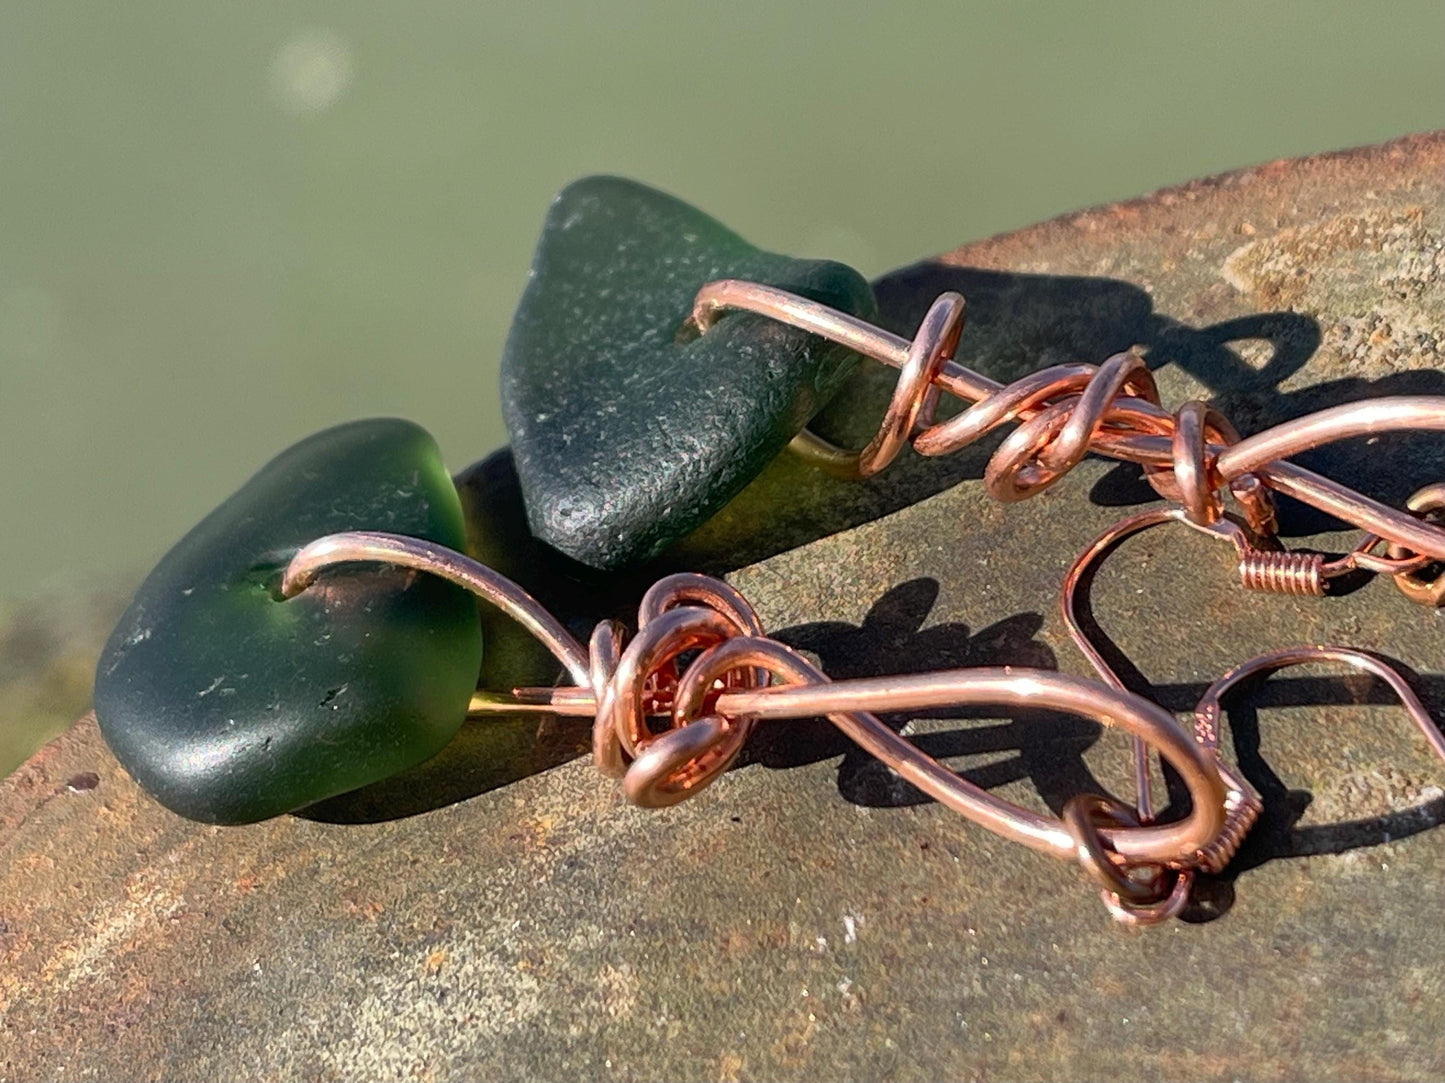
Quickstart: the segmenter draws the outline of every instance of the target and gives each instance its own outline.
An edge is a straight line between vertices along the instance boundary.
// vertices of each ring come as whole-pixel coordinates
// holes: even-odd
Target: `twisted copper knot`
[[[1201,400],[1188,401],[1172,414],[1163,411],[1157,386],[1143,358],[1131,350],[1115,354],[1097,366],[1086,364],[1059,365],[1031,374],[982,399],[949,420],[918,432],[912,444],[921,454],[938,455],[955,451],[1006,423],[1020,421],[990,459],[984,475],[986,491],[1002,502],[1017,502],[1055,483],[1094,449],[1107,453],[1122,441],[1146,435],[1170,440],[1170,464],[1145,467],[1146,479],[1161,496],[1183,505],[1192,522],[1209,526],[1223,514],[1221,491],[1227,488],[1240,503],[1252,528],[1262,535],[1273,533],[1273,501],[1266,487],[1251,473],[1226,481],[1216,467],[1219,448],[1239,442],[1239,434],[1225,417]]]
[[[716,698],[725,690],[755,688],[767,683],[767,672],[751,665],[734,664],[715,650],[734,637],[763,638],[762,628],[753,609],[737,590],[719,580],[697,574],[676,574],[660,580],[645,595],[639,607],[638,632],[626,646],[624,626],[610,620],[599,624],[589,642],[591,687],[598,705],[593,731],[593,757],[599,769],[610,777],[621,778],[627,799],[646,808],[673,805],[702,790],[733,763],[754,728],[752,718],[731,719],[715,711]],[[657,733],[649,720],[666,719],[666,728]]]
[[[982,394],[969,407],[943,422],[935,421],[941,386],[967,373],[953,361],[964,321],[964,298],[948,291],[935,300],[899,359],[899,380],[875,435],[862,451],[849,454],[805,431],[794,443],[795,450],[824,468],[846,476],[868,477],[884,469],[909,442],[920,455],[935,456],[957,451],[1005,424],[1018,423],[991,458],[985,470],[985,486],[990,495],[1003,502],[1020,501],[1054,484],[1091,451],[1123,451],[1141,436],[1170,440],[1168,462],[1145,466],[1147,478],[1160,495],[1184,505],[1191,521],[1207,527],[1222,515],[1221,490],[1231,490],[1257,534],[1273,533],[1273,504],[1267,488],[1254,474],[1226,480],[1217,469],[1218,449],[1239,442],[1239,433],[1218,411],[1201,401],[1190,401],[1171,414],[1162,408],[1156,384],[1144,359],[1132,349],[1113,355],[1099,365],[1075,363],[1052,366],[1001,386],[969,373]],[[716,316],[716,307],[733,303],[734,284],[720,282],[701,291],[695,317],[703,327]]]

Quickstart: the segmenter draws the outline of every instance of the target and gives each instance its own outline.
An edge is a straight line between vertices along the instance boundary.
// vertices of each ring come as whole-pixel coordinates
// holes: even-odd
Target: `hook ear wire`
[[[1340,662],[1369,673],[1386,683],[1394,693],[1435,754],[1445,762],[1445,738],[1416,694],[1399,672],[1378,657],[1357,649],[1327,645],[1301,645],[1265,653],[1232,668],[1208,687],[1195,708],[1195,738],[1213,761],[1233,796],[1235,785],[1241,786],[1253,804],[1253,813],[1241,830],[1232,814],[1226,814],[1226,828],[1204,852],[1201,868],[1211,872],[1219,872],[1233,856],[1249,827],[1262,809],[1259,800],[1239,777],[1219,764],[1218,749],[1220,739],[1223,697],[1238,684],[1251,677],[1298,665],[1327,662]]]
[[[1445,736],[1434,722],[1426,708],[1399,672],[1376,656],[1357,649],[1326,645],[1302,645],[1265,653],[1232,668],[1208,687],[1195,708],[1194,736],[1211,759],[1227,789],[1225,829],[1201,855],[1200,869],[1218,873],[1228,862],[1263,809],[1258,797],[1239,774],[1219,761],[1222,698],[1239,683],[1252,676],[1306,663],[1339,662],[1374,675],[1390,687],[1434,753],[1445,762]],[[1186,521],[1187,513],[1180,507],[1154,508],[1119,521],[1098,537],[1076,560],[1065,577],[1061,597],[1061,613],[1071,638],[1104,682],[1121,691],[1125,686],[1086,631],[1079,615],[1078,597],[1085,577],[1125,538],[1171,521]],[[1139,817],[1142,821],[1153,814],[1149,794],[1148,750],[1135,741],[1134,755]]]
[[[1097,568],[1119,543],[1135,534],[1169,522],[1188,522],[1188,513],[1182,506],[1153,508],[1116,522],[1079,555],[1064,577],[1060,602],[1062,617],[1072,640],[1104,682],[1119,691],[1129,691],[1086,631],[1079,615],[1078,598],[1086,575]],[[1204,749],[1225,788],[1225,823],[1217,837],[1199,853],[1199,869],[1216,874],[1226,866],[1263,809],[1257,794],[1239,774],[1219,760],[1216,725],[1214,743],[1205,742],[1196,726],[1195,736]],[[1153,819],[1148,746],[1136,737],[1133,742],[1137,814],[1142,823]]]
[[[1223,697],[1239,683],[1251,677],[1298,665],[1327,662],[1339,662],[1377,677],[1389,686],[1436,756],[1445,762],[1445,738],[1414,691],[1397,670],[1378,657],[1362,650],[1332,645],[1302,645],[1265,653],[1234,667],[1209,686],[1195,708],[1195,737],[1203,747],[1216,755],[1219,744]]]
[[[1085,629],[1079,614],[1079,595],[1084,592],[1084,581],[1123,540],[1135,534],[1167,522],[1184,520],[1187,513],[1183,507],[1161,507],[1147,510],[1119,521],[1102,534],[1078,556],[1064,577],[1060,599],[1061,615],[1072,640],[1102,680],[1117,691],[1129,691]],[[1132,740],[1135,774],[1136,812],[1141,823],[1151,822],[1154,816],[1147,745],[1137,737]]]

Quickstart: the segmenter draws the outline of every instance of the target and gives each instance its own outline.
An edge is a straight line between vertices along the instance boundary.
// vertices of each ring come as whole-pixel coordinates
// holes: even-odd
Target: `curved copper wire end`
[[[1416,694],[1399,672],[1377,656],[1358,649],[1334,645],[1299,645],[1265,653],[1232,668],[1209,686],[1194,709],[1196,740],[1212,753],[1219,745],[1223,697],[1239,683],[1251,677],[1298,665],[1334,662],[1345,664],[1370,674],[1384,682],[1396,696],[1437,757],[1445,763],[1445,738]]]
[[[477,561],[448,548],[413,537],[383,532],[358,531],[329,535],[310,542],[292,558],[282,577],[281,596],[291,598],[307,588],[322,571],[347,563],[379,563],[427,572],[456,584],[495,605],[524,626],[559,660],[577,685],[587,686],[590,676],[588,653],[548,610],[514,582]]]

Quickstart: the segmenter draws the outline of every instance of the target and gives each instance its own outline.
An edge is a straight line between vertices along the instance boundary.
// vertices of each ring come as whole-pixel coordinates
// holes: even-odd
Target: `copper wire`
[[[291,598],[307,588],[322,570],[343,563],[376,563],[424,571],[454,583],[492,603],[521,624],[555,655],[576,684],[587,685],[590,679],[590,657],[573,636],[521,586],[484,565],[450,549],[413,537],[383,532],[361,531],[335,534],[313,540],[295,555],[284,571],[280,587],[283,598]]]
[[[1002,501],[1022,500],[1050,486],[1090,451],[1146,466],[1146,475],[1164,495],[1183,501],[1197,523],[1209,520],[1223,488],[1245,497],[1251,527],[1263,533],[1270,519],[1259,487],[1280,491],[1381,538],[1402,552],[1445,561],[1445,529],[1383,504],[1285,460],[1290,455],[1349,437],[1406,429],[1445,431],[1445,396],[1386,396],[1329,408],[1240,440],[1209,406],[1187,404],[1173,416],[1162,408],[1146,365],[1132,353],[1117,354],[1098,366],[1071,364],[1045,369],[1006,386],[956,363],[943,342],[944,324],[926,319],[912,343],[837,310],[771,287],[733,279],[707,283],[696,296],[691,321],[703,331],[729,309],[761,314],[836,341],[882,363],[902,369],[914,355],[943,356],[929,387],[907,383],[916,400],[907,408],[896,394],[884,419],[924,415],[924,398],[943,390],[971,404],[961,414],[915,432],[911,445],[922,455],[954,452],[1003,424],[1018,422],[984,469],[989,493]],[[821,442],[805,435],[795,446],[805,454],[815,454]]]
[[[1232,668],[1208,688],[1195,708],[1195,740],[1211,755],[1226,789],[1224,826],[1214,839],[1196,855],[1195,867],[1204,872],[1218,872],[1226,866],[1263,809],[1256,793],[1236,772],[1218,760],[1223,695],[1244,679],[1294,665],[1339,661],[1377,676],[1391,688],[1434,753],[1445,762],[1445,739],[1416,694],[1397,671],[1377,657],[1352,648],[1322,645],[1303,645],[1268,652]],[[1060,609],[1070,636],[1102,679],[1113,687],[1122,689],[1124,685],[1084,628],[1078,613],[1080,588],[1086,576],[1122,539],[1167,522],[1189,522],[1185,508],[1155,508],[1129,517],[1113,525],[1080,554],[1065,576]],[[1152,813],[1149,800],[1147,750],[1135,742],[1135,768],[1140,820],[1146,822]],[[1071,821],[1077,839],[1082,820]],[[1348,566],[1348,559],[1337,563]]]
[[[902,365],[897,385],[875,436],[861,452],[846,452],[805,429],[791,445],[795,452],[832,473],[845,477],[866,478],[876,474],[893,461],[920,423],[931,426],[938,393],[934,382],[956,348],[963,325],[964,299],[958,293],[946,292],[935,301],[926,315]]]

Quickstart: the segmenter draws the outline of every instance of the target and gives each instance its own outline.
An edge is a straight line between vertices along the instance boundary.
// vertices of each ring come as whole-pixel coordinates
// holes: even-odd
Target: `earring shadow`
[[[775,631],[773,637],[813,657],[833,679],[843,679],[1005,664],[1055,670],[1053,650],[1036,638],[1043,622],[1039,613],[1018,613],[976,631],[957,621],[924,627],[940,591],[936,579],[919,578],[894,586],[874,603],[859,626],[841,622],[816,622]],[[1077,785],[1099,786],[1083,765],[1082,753],[1096,741],[1102,728],[1090,721],[1042,711],[949,709],[877,716],[897,732],[934,720],[1009,719],[1001,724],[907,734],[920,749],[938,760],[1012,752],[1014,756],[965,770],[961,776],[986,790],[1028,778],[1044,796],[1058,795],[1059,807]],[[849,740],[824,718],[760,726],[741,761],[781,771],[840,756],[837,788],[848,801],[874,807],[896,807],[932,801]]]

